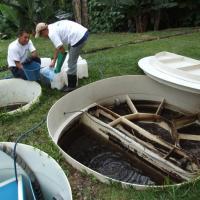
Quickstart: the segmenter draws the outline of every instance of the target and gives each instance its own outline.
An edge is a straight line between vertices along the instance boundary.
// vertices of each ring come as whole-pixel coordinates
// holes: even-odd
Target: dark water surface
[[[120,149],[114,145],[111,141],[106,140],[99,136],[93,131],[89,128],[84,125],[80,124],[73,128],[62,136],[58,141],[58,145],[69,155],[84,165],[104,175],[117,180],[125,182],[146,185],[159,185],[164,183],[166,177],[162,174],[154,169],[156,167],[149,166],[149,164],[145,163],[138,159],[136,155],[128,156],[127,149]]]

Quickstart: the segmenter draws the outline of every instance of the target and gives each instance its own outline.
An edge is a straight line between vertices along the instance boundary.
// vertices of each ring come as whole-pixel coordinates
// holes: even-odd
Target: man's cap
[[[40,24],[39,22],[36,26],[35,33],[36,31],[35,38],[38,38],[40,36],[40,32],[43,30],[45,30],[48,26],[46,23],[42,22]]]

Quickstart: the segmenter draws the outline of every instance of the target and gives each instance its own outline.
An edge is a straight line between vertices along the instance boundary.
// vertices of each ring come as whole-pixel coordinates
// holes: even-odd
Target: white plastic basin
[[[17,163],[17,175],[21,174],[27,177],[29,172],[26,171],[26,164],[30,168],[39,183],[44,199],[54,199],[72,200],[72,194],[70,185],[68,180],[65,174],[62,169],[54,159],[44,152],[40,150],[29,145],[19,143],[18,145],[17,143],[16,154],[19,155],[21,159],[22,157],[22,161],[20,160],[21,163]],[[0,157],[1,161],[0,170],[0,182],[2,182],[15,177],[14,170],[14,162],[12,158],[11,158],[9,154],[2,151],[0,151]],[[5,148],[14,149],[14,143],[6,142],[0,142],[0,148]]]
[[[38,102],[42,91],[41,90],[41,86],[36,82],[31,81],[27,81],[20,79],[3,79],[5,80],[0,80],[0,108],[4,107],[9,106],[20,104],[22,103],[24,106],[21,107],[11,111],[7,112],[7,114],[13,114],[17,112],[20,112],[28,110],[34,103]]]

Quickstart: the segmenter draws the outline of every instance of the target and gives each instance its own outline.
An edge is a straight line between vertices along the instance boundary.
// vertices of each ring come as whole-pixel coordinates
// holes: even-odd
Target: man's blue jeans
[[[27,80],[27,78],[23,70],[24,69],[20,69],[16,67],[11,67],[11,71],[12,73],[15,78],[21,78],[25,80]]]

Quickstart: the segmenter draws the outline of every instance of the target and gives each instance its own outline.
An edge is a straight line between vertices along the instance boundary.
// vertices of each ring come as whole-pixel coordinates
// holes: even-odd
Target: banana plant
[[[31,1],[33,0],[1,0],[2,2],[0,3],[10,7],[11,8],[17,13],[17,17],[16,20],[18,21],[19,27],[20,28],[32,29],[36,16],[35,18],[36,1],[38,0]]]
[[[56,11],[63,8],[66,9],[66,5],[69,0],[45,0],[39,1],[41,0],[1,0],[1,4],[7,5],[16,11],[18,16],[17,18],[19,25],[20,28],[24,28],[32,30],[34,30],[36,23],[40,21],[50,22],[55,19],[55,15]]]
[[[8,21],[14,26],[18,28],[19,28],[19,22],[17,18],[18,18],[17,13],[13,8],[3,4],[0,4],[0,13],[1,13],[3,18],[7,19],[7,21]]]
[[[19,24],[18,17],[17,13],[13,8],[3,4],[0,4],[0,39],[4,39],[8,38],[16,32],[19,27]]]

